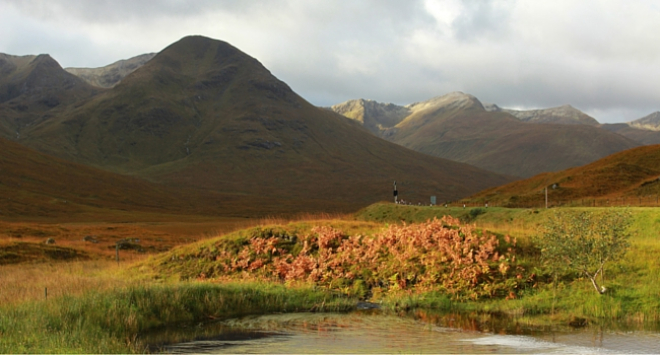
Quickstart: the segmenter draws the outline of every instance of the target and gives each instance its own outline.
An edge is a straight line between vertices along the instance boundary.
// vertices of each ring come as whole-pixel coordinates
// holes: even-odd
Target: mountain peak
[[[565,104],[560,106],[545,109],[525,110],[499,109],[498,111],[504,111],[525,122],[538,123],[569,124],[582,124],[594,126],[600,125],[597,120],[581,111],[569,104]],[[496,110],[488,109],[494,111]]]
[[[476,106],[477,108],[484,109],[482,104],[475,96],[458,91],[456,91],[440,96],[438,96],[426,101],[418,102],[405,106],[407,108],[415,112],[430,109],[436,109],[442,107],[446,107],[447,109],[458,108],[467,108],[471,106]]]
[[[654,131],[660,131],[660,110],[650,114],[646,116],[628,123],[629,126],[640,129]]]

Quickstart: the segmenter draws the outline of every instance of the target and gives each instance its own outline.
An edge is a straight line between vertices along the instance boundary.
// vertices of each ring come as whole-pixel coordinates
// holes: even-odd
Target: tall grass
[[[141,342],[140,335],[151,330],[170,325],[191,323],[212,319],[234,317],[252,314],[317,310],[322,311],[345,311],[354,307],[356,301],[307,286],[290,287],[264,283],[245,283],[223,284],[201,283],[182,283],[174,285],[146,285],[125,287],[115,290],[89,291],[77,296],[64,296],[44,301],[31,301],[12,306],[0,307],[0,353],[110,353],[143,352],[147,345]]]
[[[0,266],[0,305],[15,304],[30,301],[38,301],[47,298],[54,298],[66,295],[78,295],[91,290],[106,290],[130,285],[135,282],[121,277],[117,273],[124,264],[123,260],[119,267],[115,261],[101,260],[31,264],[6,265]]]

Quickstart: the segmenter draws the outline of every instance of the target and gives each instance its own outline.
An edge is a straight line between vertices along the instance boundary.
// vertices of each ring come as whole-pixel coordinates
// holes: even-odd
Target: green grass
[[[307,286],[290,287],[265,283],[222,284],[200,283],[181,283],[174,285],[145,285],[107,292],[90,292],[81,296],[56,298],[45,301],[23,303],[17,306],[0,308],[0,353],[117,353],[144,352],[147,346],[140,341],[139,334],[167,326],[248,315],[278,312],[319,311],[346,311],[354,308],[355,300]]]
[[[519,291],[516,299],[494,299],[477,302],[464,303],[446,302],[443,295],[423,295],[405,296],[388,301],[392,308],[436,307],[439,303],[442,309],[458,311],[475,311],[501,313],[519,317],[532,317],[532,322],[553,322],[565,323],[574,318],[584,318],[593,323],[617,323],[656,327],[660,325],[660,240],[660,209],[650,207],[628,208],[632,215],[630,247],[623,260],[607,265],[603,283],[609,290],[603,295],[596,294],[588,280],[573,272],[561,275],[555,292],[549,275],[540,262],[538,252],[532,244],[530,236],[536,233],[537,227],[554,209],[530,209],[482,208],[485,213],[470,215],[471,208],[457,208],[406,206],[390,204],[375,204],[357,212],[356,219],[368,221],[378,221],[384,223],[415,223],[447,214],[475,224],[479,227],[497,233],[513,235],[518,238],[519,263],[526,268],[525,277],[535,276],[536,284]],[[563,212],[579,212],[593,208],[562,208]]]

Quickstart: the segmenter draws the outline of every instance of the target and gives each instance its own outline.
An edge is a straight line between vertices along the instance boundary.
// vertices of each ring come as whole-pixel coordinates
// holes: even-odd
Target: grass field
[[[0,222],[0,260],[14,260],[0,264],[0,352],[141,352],[147,350],[137,334],[166,325],[248,314],[288,310],[344,310],[351,309],[359,297],[380,301],[391,310],[434,310],[486,314],[510,317],[531,325],[569,324],[576,321],[617,327],[622,325],[655,330],[660,322],[660,248],[657,233],[660,228],[660,210],[652,208],[630,208],[633,216],[631,246],[624,260],[607,266],[602,283],[609,288],[605,295],[598,295],[586,280],[573,273],[563,274],[556,285],[544,269],[530,237],[536,233],[538,225],[553,211],[544,209],[458,208],[395,205],[383,203],[370,206],[353,216],[329,215],[310,215],[289,219],[272,218],[259,220],[199,218],[195,220],[121,223],[70,223]],[[506,234],[517,238],[516,265],[522,267],[521,277],[531,282],[518,282],[513,297],[496,296],[468,302],[453,300],[446,293],[408,290],[390,292],[381,286],[365,292],[364,286],[329,282],[320,288],[291,280],[284,282],[243,272],[234,275],[210,274],[208,278],[199,277],[215,264],[200,257],[238,241],[243,244],[253,235],[269,231],[285,238],[301,238],[319,225],[333,227],[349,236],[372,236],[398,225],[420,223],[446,214],[501,236]],[[114,242],[127,238],[139,238],[144,251],[121,250],[119,265],[114,259]],[[84,242],[82,237],[93,234],[99,243]],[[46,238],[56,239],[54,246],[42,244]],[[2,257],[11,253],[19,255],[13,258]],[[230,244],[219,243],[225,237]],[[580,211],[585,209],[562,209],[568,211]]]

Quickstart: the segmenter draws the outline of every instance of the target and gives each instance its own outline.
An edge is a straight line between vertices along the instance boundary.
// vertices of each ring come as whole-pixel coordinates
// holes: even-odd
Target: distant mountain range
[[[166,48],[110,88],[94,86],[64,70],[49,56],[27,57],[4,56],[0,66],[0,135],[44,153],[74,162],[146,180],[170,188],[202,191],[198,196],[206,207],[211,199],[220,206],[231,206],[234,212],[258,209],[262,203],[272,207],[271,212],[283,212],[356,209],[370,203],[392,198],[392,184],[396,179],[401,197],[411,201],[428,202],[429,195],[436,195],[439,201],[450,200],[470,195],[485,188],[510,182],[513,178],[464,164],[415,152],[374,136],[353,121],[335,113],[311,105],[276,78],[256,60],[227,43],[198,36],[184,38]],[[244,200],[244,206],[238,206],[235,200]]]
[[[568,105],[544,110],[520,111],[502,109],[493,104],[485,106],[474,96],[458,92],[405,106],[379,103],[367,100],[353,100],[333,106],[331,110],[358,121],[373,134],[409,148],[431,155],[466,163],[503,174],[526,177],[549,171],[557,171],[586,164],[611,154],[643,144],[630,138],[602,128],[595,119]]]

